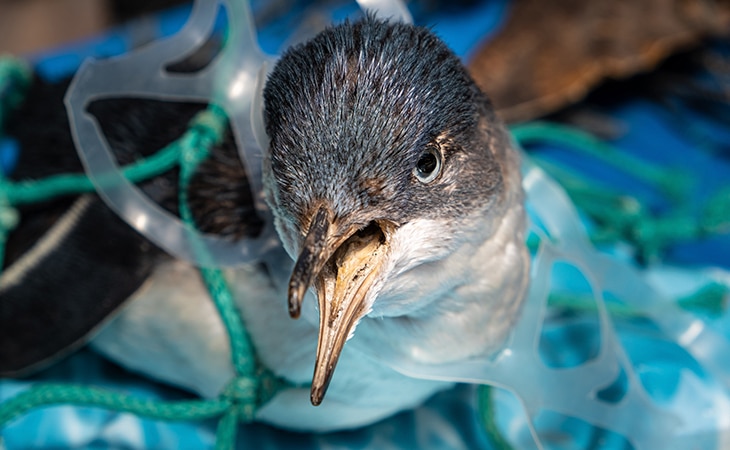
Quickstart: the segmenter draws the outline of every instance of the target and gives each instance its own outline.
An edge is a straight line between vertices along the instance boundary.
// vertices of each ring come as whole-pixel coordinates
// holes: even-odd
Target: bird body
[[[271,141],[264,169],[266,196],[285,250],[268,263],[289,269],[296,260],[290,285],[278,283],[259,266],[232,270],[229,275],[245,323],[262,364],[295,386],[279,393],[257,413],[259,419],[283,427],[302,430],[329,431],[363,425],[418,404],[451,384],[405,377],[393,368],[401,358],[426,364],[489,356],[501,348],[518,313],[527,286],[529,258],[524,243],[525,222],[518,157],[485,96],[475,87],[458,60],[428,29],[389,23],[370,18],[330,28],[312,41],[286,52],[270,76],[264,92],[266,129]],[[201,323],[200,317],[212,315],[199,280],[191,276],[176,276],[195,286],[171,286],[163,280],[170,271],[193,269],[176,262],[161,268],[119,319],[95,339],[95,346],[116,360],[158,377],[176,381],[207,396],[216,395],[233,375],[221,324]],[[149,340],[166,341],[162,346],[176,346],[174,353],[154,352],[140,344]],[[312,387],[312,402],[318,404],[327,389],[327,398],[315,409],[305,401],[313,370],[321,388]],[[299,269],[306,270],[317,265],[301,289],[296,278]],[[178,311],[175,326],[156,320],[169,311]],[[185,344],[191,341],[207,341],[207,350]],[[301,320],[285,319],[288,298],[290,311]],[[348,293],[349,286],[360,283],[356,294]],[[422,173],[434,168],[434,158],[439,174]],[[337,325],[342,317],[351,319],[346,325]],[[352,300],[355,309],[342,307]],[[312,284],[317,295],[305,290]],[[345,293],[337,297],[341,283]],[[185,295],[171,294],[183,288]]]

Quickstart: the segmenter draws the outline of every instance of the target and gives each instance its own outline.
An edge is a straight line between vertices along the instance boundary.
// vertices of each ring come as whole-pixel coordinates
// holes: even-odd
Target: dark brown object
[[[496,36],[481,47],[469,65],[470,72],[482,89],[490,96],[503,119],[509,122],[520,122],[541,116],[580,100],[595,86],[605,78],[623,78],[651,69],[672,53],[698,45],[702,39],[711,36],[730,35],[730,0],[559,0],[547,2],[540,0],[514,0],[505,26]]]

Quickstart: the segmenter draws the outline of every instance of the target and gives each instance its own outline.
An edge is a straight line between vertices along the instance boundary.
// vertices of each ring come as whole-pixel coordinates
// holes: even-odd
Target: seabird
[[[270,144],[264,159],[264,193],[282,242],[281,267],[293,269],[289,283],[277,283],[261,265],[227,271],[242,315],[263,365],[292,384],[259,409],[257,419],[290,429],[326,431],[362,426],[419,403],[451,384],[410,378],[393,369],[402,358],[426,365],[494,355],[502,347],[519,313],[528,284],[529,256],[524,243],[525,217],[519,157],[486,95],[479,90],[456,55],[427,28],[366,18],[326,29],[312,40],[287,50],[270,73],[264,91],[264,121]],[[225,333],[193,266],[149,252],[157,267],[116,317],[92,340],[92,346],[125,366],[208,396],[216,396],[233,375]],[[228,156],[235,151],[229,134],[193,181],[190,192],[192,208],[201,229],[234,237],[251,235],[262,222],[254,216],[242,166]],[[164,203],[175,185],[164,180],[146,184],[144,189]],[[125,130],[115,148],[134,146],[134,130]],[[135,120],[131,127],[149,128],[149,122]],[[107,120],[115,114],[102,108]]]
[[[369,19],[328,29],[309,42],[285,53],[269,77],[264,91],[266,131],[270,138],[269,156],[264,167],[267,199],[285,248],[296,261],[288,290],[289,315],[298,318],[308,287],[316,290],[319,315],[318,343],[311,395],[313,405],[321,403],[346,340],[355,334],[359,321],[371,345],[391,347],[397,354],[427,362],[443,362],[491,353],[500,347],[518,312],[526,283],[528,259],[523,242],[524,218],[519,166],[515,152],[487,97],[477,88],[457,57],[426,28]]]

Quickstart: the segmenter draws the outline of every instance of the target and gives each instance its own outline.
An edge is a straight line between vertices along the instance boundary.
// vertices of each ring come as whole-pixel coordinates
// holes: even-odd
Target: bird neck
[[[529,277],[529,256],[524,241],[525,212],[521,202],[516,202],[509,207],[498,224],[494,233],[478,245],[464,244],[448,258],[415,271],[411,275],[419,280],[413,282],[429,291],[423,295],[430,298],[420,308],[399,316],[385,317],[368,317],[361,322],[352,341],[363,348],[377,348],[380,355],[390,355],[385,358],[406,358],[416,363],[441,363],[459,360],[478,355],[491,355],[502,347],[517,317],[527,289]],[[439,296],[432,296],[435,289],[439,292]]]

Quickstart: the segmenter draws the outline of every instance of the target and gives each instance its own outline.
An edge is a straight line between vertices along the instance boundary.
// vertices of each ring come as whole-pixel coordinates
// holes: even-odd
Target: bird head
[[[508,139],[486,96],[476,86],[457,57],[429,29],[369,18],[328,28],[312,40],[286,51],[270,74],[264,89],[264,121],[271,145],[263,167],[266,196],[286,251],[296,260],[288,290],[289,315],[299,317],[303,299],[310,286],[317,292],[319,315],[319,338],[310,400],[316,405],[321,402],[341,351],[361,319],[375,310],[379,316],[403,315],[418,307],[419,299],[387,295],[397,289],[400,276],[449,257],[457,248],[487,239],[493,231],[490,218],[499,217],[506,208],[505,162]]]

